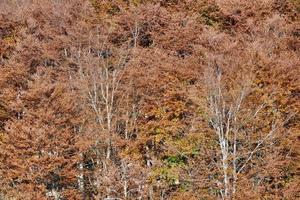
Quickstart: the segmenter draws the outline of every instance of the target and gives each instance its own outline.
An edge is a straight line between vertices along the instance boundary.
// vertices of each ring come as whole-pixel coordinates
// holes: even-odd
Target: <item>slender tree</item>
[[[256,159],[264,159],[264,157],[260,157],[259,153],[271,147],[278,131],[285,122],[289,120],[291,116],[287,117],[283,123],[280,119],[270,119],[270,122],[265,125],[258,125],[255,120],[261,112],[269,112],[268,110],[264,109],[266,106],[265,102],[259,103],[254,107],[250,108],[246,106],[246,100],[249,95],[251,77],[244,78],[237,88],[227,88],[231,86],[226,85],[226,78],[222,79],[225,72],[222,69],[216,62],[213,70],[207,70],[206,77],[207,89],[208,91],[207,98],[209,117],[209,122],[217,138],[218,146],[218,156],[216,164],[221,174],[221,179],[215,181],[219,187],[222,200],[235,198],[236,190],[237,190],[238,178],[247,168],[251,166],[251,162]]]

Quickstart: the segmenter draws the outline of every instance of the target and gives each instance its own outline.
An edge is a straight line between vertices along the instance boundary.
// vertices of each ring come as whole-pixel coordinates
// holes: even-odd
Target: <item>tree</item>
[[[221,199],[230,199],[234,198],[237,190],[238,178],[241,174],[245,172],[246,168],[251,168],[251,163],[255,163],[257,159],[264,159],[262,152],[273,146],[276,134],[285,122],[289,121],[292,116],[288,116],[283,122],[267,114],[270,110],[266,109],[266,102],[259,103],[254,107],[248,107],[246,100],[249,96],[251,84],[251,77],[245,77],[239,85],[233,85],[228,83],[229,79],[223,79],[223,74],[229,72],[224,70],[215,62],[214,68],[206,71],[207,96],[209,123],[214,132],[215,136],[217,137],[218,149],[216,165],[221,175],[219,179],[215,180],[220,190]],[[270,117],[266,124],[261,123],[257,124],[256,117],[262,113],[266,117]],[[271,152],[263,152],[267,154]]]
[[[132,139],[137,137],[138,99],[134,86],[133,81],[126,77],[126,71],[128,63],[130,60],[130,49],[126,43],[123,47],[116,48],[112,45],[108,45],[103,34],[98,28],[95,35],[90,38],[89,44],[73,54],[73,60],[79,67],[78,78],[74,79],[74,88],[78,89],[81,99],[80,104],[85,110],[83,128],[83,132],[89,137],[92,142],[89,149],[81,154],[82,160],[80,166],[82,173],[79,180],[82,187],[82,193],[84,194],[94,186],[95,194],[89,194],[98,198],[108,198],[120,196],[120,188],[123,188],[123,198],[127,199],[128,195],[133,192],[142,195],[142,188],[145,183],[144,177],[136,172],[128,169],[139,169],[139,164],[129,160],[125,161],[121,158],[120,151],[128,146]],[[87,164],[91,166],[90,170],[86,170],[88,168]],[[115,183],[120,181],[120,185]]]

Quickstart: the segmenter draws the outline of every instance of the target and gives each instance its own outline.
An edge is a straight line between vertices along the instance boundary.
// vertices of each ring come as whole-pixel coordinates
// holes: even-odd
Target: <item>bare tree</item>
[[[99,132],[103,133],[107,136],[106,143],[107,143],[106,158],[110,159],[111,153],[111,147],[114,122],[116,122],[116,114],[117,110],[116,106],[117,100],[117,93],[123,73],[124,73],[128,55],[127,49],[118,56],[112,55],[111,49],[105,48],[105,42],[95,47],[90,46],[90,47],[84,50],[79,50],[77,55],[77,59],[80,66],[79,72],[80,76],[80,83],[85,84],[81,87],[86,95],[87,104],[91,109],[95,115],[97,123],[100,129]]]
[[[133,46],[134,48],[138,46],[137,45],[139,37],[140,32],[140,28],[137,21],[136,20],[133,28],[131,28],[131,33],[133,40]]]
[[[138,164],[125,161],[118,156],[118,146],[122,146],[132,138],[137,137],[138,101],[133,81],[126,79],[126,69],[129,61],[130,45],[117,49],[104,43],[108,39],[100,34],[98,29],[96,36],[93,36],[87,47],[78,49],[76,53],[75,60],[79,67],[79,75],[78,79],[74,81],[81,92],[83,99],[83,103],[86,110],[86,127],[93,136],[94,143],[91,148],[87,153],[83,153],[82,157],[87,156],[91,157],[95,170],[91,176],[89,183],[86,183],[86,177],[84,168],[85,164],[83,159],[79,166],[78,184],[83,195],[86,185],[91,185],[101,191],[96,198],[118,198],[122,194],[122,199],[128,199],[128,195],[133,193],[142,196],[145,176],[131,172],[131,168],[137,168]],[[87,154],[92,151],[94,152],[92,156]],[[119,181],[121,184],[114,184]]]
[[[266,105],[262,102],[253,109],[247,109],[244,105],[250,90],[251,78],[245,78],[243,82],[235,90],[234,94],[230,90],[222,78],[223,78],[223,70],[216,64],[214,70],[209,70],[206,74],[206,81],[208,93],[207,100],[209,108],[209,122],[218,140],[218,152],[219,158],[216,163],[222,178],[220,180],[216,180],[220,193],[222,199],[231,199],[235,197],[239,176],[249,165],[257,152],[271,145],[276,132],[282,124],[278,120],[274,120],[271,122],[267,132],[259,133],[259,137],[253,126],[254,126],[254,120],[259,113],[263,111]]]

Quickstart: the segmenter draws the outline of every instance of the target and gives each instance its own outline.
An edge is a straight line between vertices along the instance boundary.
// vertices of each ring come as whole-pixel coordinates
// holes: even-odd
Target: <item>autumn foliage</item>
[[[106,200],[119,199],[173,199],[285,199],[292,200],[300,198],[300,134],[300,0],[236,0],[230,1],[208,0],[71,0],[62,1],[30,0],[0,1],[0,199],[102,199]]]

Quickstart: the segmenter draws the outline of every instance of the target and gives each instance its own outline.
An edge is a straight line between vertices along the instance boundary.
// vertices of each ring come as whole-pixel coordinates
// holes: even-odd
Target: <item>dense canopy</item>
[[[86,199],[101,199],[105,200],[122,199],[176,200],[225,199],[281,199],[292,200],[300,198],[300,0],[292,0],[111,0],[1,0],[0,8],[0,199],[53,199],[57,200]]]

